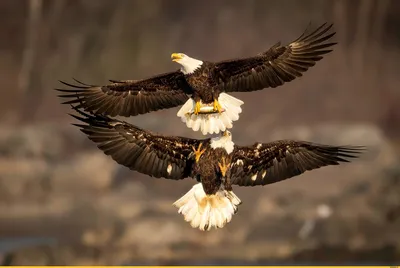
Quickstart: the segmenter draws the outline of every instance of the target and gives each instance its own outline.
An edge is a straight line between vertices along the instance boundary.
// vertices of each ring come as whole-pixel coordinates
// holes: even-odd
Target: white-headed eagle
[[[187,222],[193,227],[202,230],[209,230],[213,228],[221,228],[230,221],[242,202],[233,192],[232,185],[249,186],[265,185],[281,181],[324,166],[337,165],[341,162],[348,162],[352,158],[356,158],[363,148],[358,146],[334,146],[318,144],[303,141],[281,140],[268,143],[258,143],[248,146],[238,146],[233,143],[231,133],[227,130],[213,138],[201,139],[194,139],[182,137],[161,135],[144,130],[126,122],[114,119],[101,115],[91,115],[76,109],[80,115],[71,115],[82,122],[77,125],[106,155],[111,156],[116,162],[133,170],[157,178],[180,180],[190,177],[196,179],[199,183],[193,186],[191,190],[178,200],[174,204]]]
[[[238,120],[241,112],[242,101],[225,93],[229,92],[247,92],[280,86],[299,77],[330,51],[332,46],[337,43],[327,42],[335,33],[330,31],[333,26],[324,24],[310,33],[306,30],[301,36],[289,44],[282,46],[279,42],[264,52],[255,56],[218,62],[203,61],[192,58],[182,53],[173,53],[171,59],[182,66],[179,70],[154,76],[143,80],[110,80],[110,84],[102,86],[84,84],[76,80],[80,84],[74,85],[60,81],[64,84],[73,88],[67,89],[56,89],[63,92],[60,96],[67,99],[64,103],[71,104],[90,112],[112,116],[133,116],[159,110],[183,105],[177,114],[187,126],[195,131],[199,130],[205,135],[209,133],[218,133],[232,127],[232,122]]]

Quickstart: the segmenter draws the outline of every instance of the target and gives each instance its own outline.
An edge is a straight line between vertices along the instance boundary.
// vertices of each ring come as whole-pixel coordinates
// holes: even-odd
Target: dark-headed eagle
[[[356,146],[335,146],[316,144],[302,141],[286,140],[275,141],[270,143],[258,143],[248,146],[238,146],[233,143],[231,133],[226,130],[217,137],[204,139],[196,139],[174,136],[164,136],[144,130],[126,122],[117,120],[101,115],[90,115],[80,110],[76,109],[80,115],[71,115],[83,123],[76,124],[106,155],[111,156],[116,162],[138,172],[157,178],[163,178],[175,180],[181,180],[189,177],[194,178],[199,182],[187,193],[173,204],[193,227],[202,230],[209,230],[214,227],[221,228],[230,221],[242,202],[233,192],[232,185],[249,186],[265,185],[281,181],[301,174],[308,170],[316,169],[324,166],[337,165],[341,162],[348,162],[352,158],[358,157],[363,148]]]
[[[112,116],[133,116],[159,110],[183,105],[177,114],[186,125],[196,131],[200,130],[205,135],[209,133],[218,133],[232,127],[232,122],[238,120],[241,109],[242,101],[224,92],[247,92],[280,86],[299,77],[330,51],[332,46],[337,43],[325,42],[336,33],[330,31],[333,26],[324,24],[306,35],[307,30],[298,38],[284,47],[279,42],[266,51],[255,56],[218,62],[203,61],[192,58],[182,53],[173,53],[171,58],[182,66],[179,70],[154,76],[143,80],[110,80],[111,84],[103,86],[89,85],[77,81],[80,85],[73,85],[60,81],[72,89],[57,89],[64,93],[60,96],[67,99],[64,103],[71,104],[90,112]]]

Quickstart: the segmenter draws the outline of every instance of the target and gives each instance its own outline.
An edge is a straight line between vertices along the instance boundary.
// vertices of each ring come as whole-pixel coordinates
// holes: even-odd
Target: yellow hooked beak
[[[172,61],[176,62],[177,61],[182,59],[182,57],[181,53],[172,53],[171,57]]]

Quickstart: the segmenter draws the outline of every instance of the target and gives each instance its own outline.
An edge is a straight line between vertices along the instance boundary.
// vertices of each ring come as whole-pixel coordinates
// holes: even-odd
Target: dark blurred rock
[[[54,128],[54,125],[32,126],[23,126],[9,127],[4,125],[0,127],[0,154],[5,157],[16,157],[25,158],[44,157],[49,158],[57,156],[60,154],[63,147],[63,139],[59,134],[57,128]]]
[[[22,126],[6,125],[0,125],[0,156],[7,157],[30,158],[45,158],[50,160],[54,159],[58,159],[74,151],[82,149],[82,145],[87,142],[87,138],[83,136],[77,128],[67,124],[45,123],[38,125],[26,125]]]
[[[70,158],[55,165],[52,170],[50,175],[51,179],[51,185],[52,191],[56,193],[73,192],[77,193],[78,192],[84,193],[88,192],[106,190],[110,187],[114,173],[117,167],[117,164],[99,150],[98,151],[94,151],[76,154],[73,158]]]
[[[49,170],[50,168],[48,164],[45,160],[40,158],[34,159],[19,158],[15,156],[12,158],[8,158],[4,157],[0,158],[0,202],[18,202],[22,197],[25,199],[36,199],[45,194],[46,190],[44,186],[45,181],[48,176]]]

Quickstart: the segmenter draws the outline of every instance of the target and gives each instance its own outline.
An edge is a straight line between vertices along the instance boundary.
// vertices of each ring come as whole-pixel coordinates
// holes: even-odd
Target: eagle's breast
[[[185,76],[188,83],[195,93],[203,102],[208,104],[213,102],[214,98],[214,92],[216,89],[216,84],[213,78],[212,71],[213,65],[207,62],[204,62],[203,65],[194,72]]]
[[[210,147],[208,147],[204,154],[201,157],[198,162],[194,164],[193,171],[196,173],[195,177],[199,177],[200,180],[203,185],[204,189],[207,194],[212,194],[216,193],[219,189],[222,182],[218,164],[223,162],[221,161],[225,156],[225,161],[228,162],[230,161],[230,155],[226,151],[226,150],[222,148],[218,148],[214,149]]]

